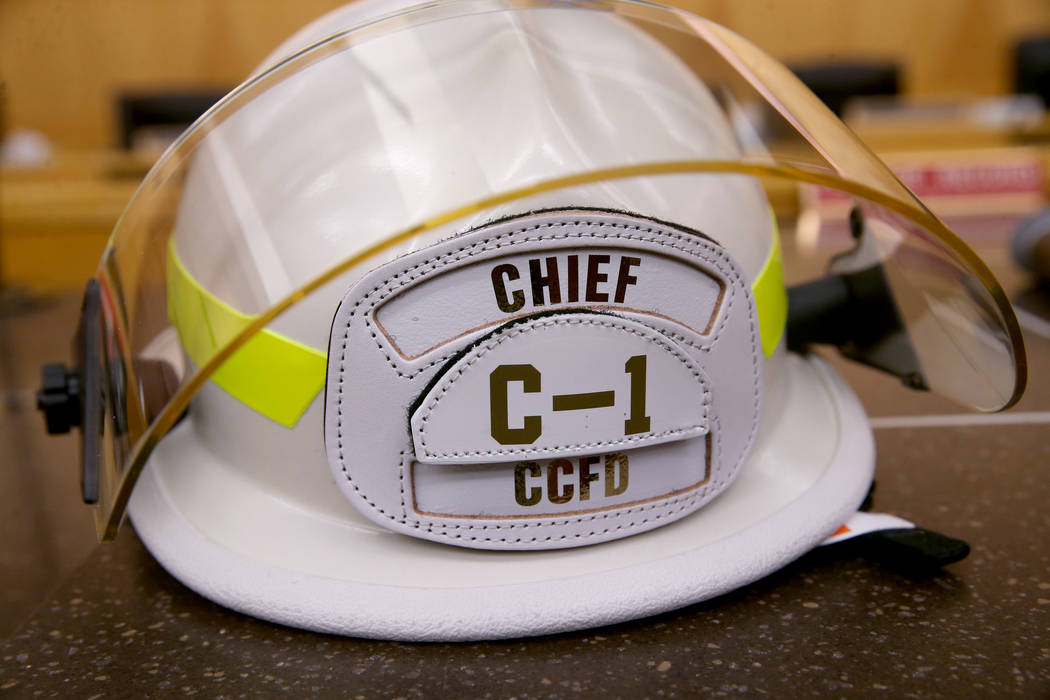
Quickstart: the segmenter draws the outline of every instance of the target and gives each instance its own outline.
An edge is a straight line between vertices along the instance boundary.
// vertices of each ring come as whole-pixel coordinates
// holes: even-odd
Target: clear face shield
[[[760,190],[786,181],[831,187],[853,197],[851,248],[820,264],[830,276],[784,296],[777,241],[727,227],[708,233],[739,260],[756,299],[764,354],[813,342],[834,342],[845,353],[971,408],[995,412],[1016,403],[1024,388],[1026,367],[1019,327],[1004,292],[982,261],[914,197],[886,167],[786,69],[734,33],[684,12],[629,2],[480,1],[432,4],[378,19],[314,44],[251,79],[215,106],[175,143],[150,172],[114,230],[87,294],[75,346],[80,403],[72,408],[83,434],[84,499],[94,503],[99,536],[113,538],[147,459],[209,381],[281,425],[292,426],[325,387],[328,339],[336,303],[345,289],[379,266],[476,226],[514,213],[542,211],[605,196],[624,202],[642,191],[664,208],[643,214],[679,222],[675,207],[698,184],[720,178]],[[464,66],[456,47],[440,50],[442,35],[478,36],[478,52],[493,28],[535,38],[529,57],[565,79],[548,87],[549,99],[525,114],[519,99],[524,78],[494,65],[486,77]],[[533,123],[577,119],[585,138],[617,140],[604,115],[610,109],[639,128],[617,148],[591,148],[587,158],[552,157],[522,135]],[[625,57],[598,42],[583,48],[571,36],[580,22],[616,23],[677,73],[624,70]],[[646,109],[656,100],[679,101],[694,123],[687,131]],[[572,78],[583,72],[604,91],[602,109],[586,109],[586,94]],[[466,161],[457,146],[465,138],[496,145]],[[576,403],[603,402],[603,396],[579,394]],[[491,60],[514,68],[504,49]],[[378,206],[397,192],[398,207]],[[483,100],[488,117],[479,124],[476,115]],[[503,164],[496,176],[485,159]]]

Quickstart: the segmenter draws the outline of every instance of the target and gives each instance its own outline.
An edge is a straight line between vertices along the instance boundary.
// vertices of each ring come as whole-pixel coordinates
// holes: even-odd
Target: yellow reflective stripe
[[[759,325],[763,351],[766,357],[771,356],[782,338],[786,326],[788,307],[787,295],[783,277],[782,261],[779,232],[775,216],[771,213],[773,220],[773,233],[771,249],[762,269],[752,285],[759,321]]]
[[[293,427],[325,384],[326,353],[267,329],[263,329],[244,344],[212,375],[212,380],[231,395],[256,411],[287,427]],[[167,261],[167,293],[168,315],[188,355],[197,366],[202,366],[222,347],[254,320],[254,316],[242,313],[220,300],[201,286],[185,268],[178,256],[172,238]],[[767,357],[773,353],[783,335],[787,314],[787,298],[784,286],[779,238],[774,219],[774,233],[770,253],[752,287],[758,313],[763,351]]]
[[[212,380],[231,395],[258,412],[287,427],[293,427],[325,384],[326,353],[264,328],[234,353],[212,376]],[[254,320],[254,316],[243,313],[226,304],[202,287],[185,268],[179,259],[173,241],[169,245],[167,260],[167,293],[168,315],[188,355],[197,366],[202,366],[218,351]]]

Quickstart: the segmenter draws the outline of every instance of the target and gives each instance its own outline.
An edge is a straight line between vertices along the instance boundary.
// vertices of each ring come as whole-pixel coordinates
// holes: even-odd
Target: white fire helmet
[[[169,572],[202,595],[244,613],[296,627],[374,638],[417,640],[506,638],[585,628],[651,615],[715,596],[760,578],[819,545],[855,513],[873,482],[873,436],[857,399],[827,363],[802,351],[808,342],[834,342],[844,353],[980,410],[999,410],[1017,401],[1025,381],[1024,351],[1010,304],[987,268],[783,67],[732,32],[682,11],[629,1],[459,0],[405,8],[401,2],[364,0],[323,17],[283,45],[259,72],[200,119],[154,167],[120,221],[86,296],[72,384],[80,386],[86,500],[96,500],[100,537],[112,538],[127,508],[139,537]],[[791,323],[771,194],[800,183],[837,190],[848,203],[829,276],[791,292]],[[799,265],[824,275],[827,265],[808,256]]]

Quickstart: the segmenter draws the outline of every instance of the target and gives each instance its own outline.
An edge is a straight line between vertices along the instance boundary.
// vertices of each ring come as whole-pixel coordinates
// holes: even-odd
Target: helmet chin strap
[[[882,513],[869,512],[871,493],[857,512],[818,548],[820,555],[838,557],[859,556],[902,575],[920,578],[935,574],[941,567],[961,560],[969,554],[970,548],[966,542],[917,526],[904,519]]]

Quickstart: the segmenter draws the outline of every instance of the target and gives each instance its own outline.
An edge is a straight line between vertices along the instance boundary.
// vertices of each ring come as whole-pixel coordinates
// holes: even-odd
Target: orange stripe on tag
[[[847,525],[843,524],[840,528],[833,533],[832,537],[834,537],[845,534],[850,533],[851,529]]]

